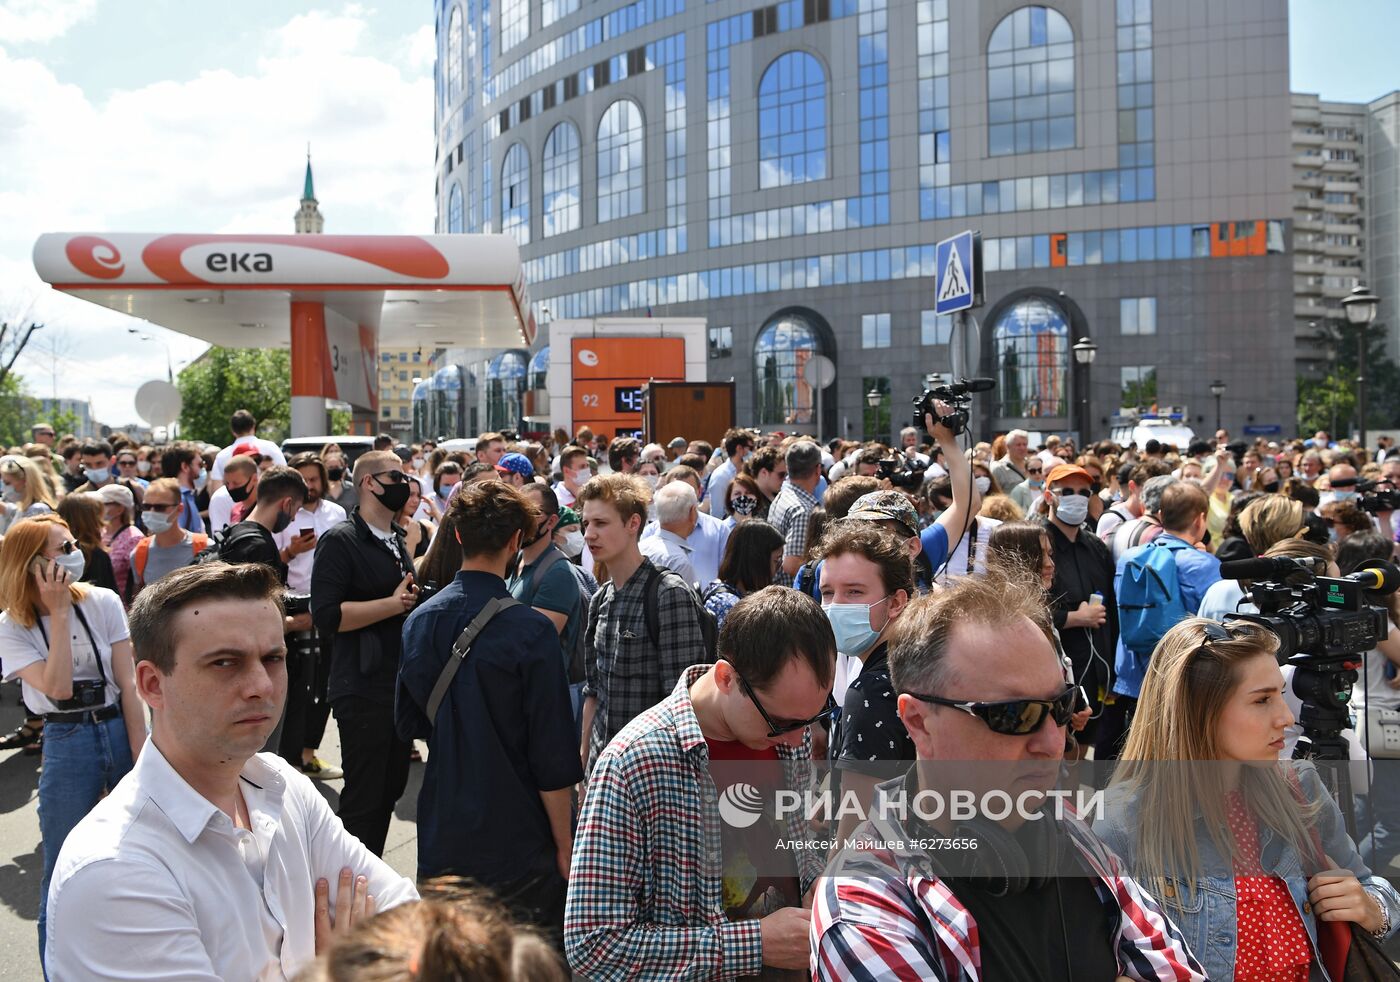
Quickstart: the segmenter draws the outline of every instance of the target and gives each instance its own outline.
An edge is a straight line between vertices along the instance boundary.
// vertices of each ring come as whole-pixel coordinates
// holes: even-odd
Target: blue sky
[[[164,373],[162,348],[126,335],[123,317],[40,288],[29,261],[33,240],[43,231],[291,231],[308,141],[312,144],[317,189],[328,232],[390,233],[433,230],[432,4],[427,0],[379,0],[378,4],[325,0],[0,0],[0,286],[0,320],[32,317],[46,322],[50,351],[34,350],[19,362],[35,393],[48,394],[54,370],[61,396],[91,395],[98,418],[117,425],[133,419],[132,395],[142,381]],[[1289,0],[1293,88],[1338,100],[1367,101],[1400,87],[1393,48],[1400,31],[1400,0]],[[146,328],[170,345],[176,363],[197,355],[204,344],[170,331]]]

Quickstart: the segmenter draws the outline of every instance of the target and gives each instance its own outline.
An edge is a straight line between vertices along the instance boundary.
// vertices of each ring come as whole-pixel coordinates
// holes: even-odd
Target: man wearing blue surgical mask
[[[1328,472],[1328,491],[1321,496],[1320,507],[1335,502],[1353,502],[1358,496],[1357,490],[1358,472],[1351,464],[1343,462],[1333,465]]]
[[[1047,523],[1056,570],[1051,590],[1054,623],[1061,636],[1062,646],[1073,664],[1074,681],[1086,690],[1094,713],[1080,737],[1081,746],[1095,745],[1095,760],[1114,758],[1123,727],[1121,718],[1112,726],[1099,726],[1105,701],[1110,698],[1113,660],[1118,638],[1117,608],[1113,585],[1115,570],[1111,552],[1087,524],[1092,477],[1084,468],[1068,463],[1055,466],[1047,475],[1043,501],[1049,516]]]
[[[86,482],[79,485],[74,493],[93,492],[114,483],[121,485],[131,491],[138,514],[144,499],[144,488],[134,480],[115,476],[113,469],[113,451],[111,445],[105,440],[91,440],[83,443],[79,449],[79,457],[81,464],[81,472]]]

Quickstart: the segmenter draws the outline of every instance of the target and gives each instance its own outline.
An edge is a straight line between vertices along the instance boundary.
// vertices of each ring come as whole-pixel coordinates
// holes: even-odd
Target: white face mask
[[[989,491],[991,484],[990,478],[986,476],[976,476],[974,483],[977,491],[981,494],[985,494]]]
[[[565,556],[569,558],[575,558],[581,555],[584,545],[584,537],[581,531],[577,530],[573,530],[564,534],[564,542],[560,547]]]
[[[174,522],[173,516],[168,514],[149,510],[142,510],[142,520],[148,531],[154,534],[159,534],[169,530]]]
[[[1056,496],[1056,517],[1065,524],[1071,526],[1082,525],[1087,518],[1089,506],[1089,498],[1078,494],[1062,497]]]
[[[654,490],[656,489],[659,479],[659,475],[644,475],[643,478],[650,488]]]
[[[151,469],[151,463],[147,460],[139,460],[137,463],[137,470],[139,474],[144,475],[148,474]]]

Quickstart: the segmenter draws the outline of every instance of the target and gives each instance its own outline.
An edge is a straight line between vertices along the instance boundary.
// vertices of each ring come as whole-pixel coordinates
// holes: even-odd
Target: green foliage
[[[282,440],[290,430],[290,355],[286,349],[240,349],[212,347],[200,358],[179,373],[176,383],[184,400],[179,422],[185,439],[223,445],[230,439],[229,418],[238,409],[246,409],[257,419],[259,436],[274,441]]]
[[[352,412],[348,410],[330,410],[329,415],[329,428],[327,432],[333,434],[347,434],[351,432],[350,428],[352,423]]]
[[[1328,375],[1320,380],[1299,379],[1297,419],[1300,433],[1309,435],[1322,428],[1335,437],[1353,433],[1358,429],[1357,379],[1357,350],[1354,329],[1341,330],[1329,325],[1325,329],[1331,336],[1331,350],[1334,356]],[[1400,367],[1385,354],[1384,331],[1374,323],[1368,330],[1365,372],[1367,395],[1367,430],[1396,427],[1396,407],[1400,407]]]
[[[11,372],[0,379],[0,445],[6,447],[18,445],[28,442],[30,437],[30,427],[38,421],[39,401],[25,394],[21,377]],[[55,421],[56,432],[63,432]]]

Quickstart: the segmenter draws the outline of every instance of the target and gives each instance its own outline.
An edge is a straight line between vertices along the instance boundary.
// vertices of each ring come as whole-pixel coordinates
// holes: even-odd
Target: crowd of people
[[[1087,445],[1014,431],[968,446],[946,416],[901,431],[894,445],[733,428],[714,444],[678,436],[663,445],[582,430],[534,440],[483,432],[469,451],[379,437],[358,455],[334,443],[289,458],[240,410],[226,446],[58,438],[48,425],[0,458],[0,669],[19,684],[27,719],[0,747],[42,755],[39,946],[47,978],[470,979],[814,977],[820,979],[1342,979],[1347,951],[1336,926],[1382,940],[1400,929],[1400,896],[1383,875],[1400,852],[1400,781],[1367,781],[1357,806],[1336,800],[1309,763],[1291,764],[1301,706],[1271,631],[1243,621],[1253,583],[1222,576],[1222,561],[1286,556],[1316,575],[1344,576],[1397,554],[1389,491],[1400,491],[1400,448],[1311,439]],[[893,795],[929,788],[926,764],[1032,764],[1050,787],[1078,759],[1116,763],[1108,818],[977,825],[989,870],[973,877],[930,867],[924,854],[884,846],[967,830],[874,814]],[[824,788],[861,806],[832,823],[834,846],[820,846],[800,814],[783,819],[795,848],[775,876],[719,821],[716,764],[763,767],[771,790]],[[1346,737],[1355,759],[1400,757],[1400,633],[1362,654]],[[417,877],[409,880],[382,860],[413,767],[424,768],[417,804]],[[1017,872],[1015,858],[1048,850],[1076,872],[1066,877]],[[331,717],[339,734],[340,767],[320,755]],[[1211,761],[1183,783],[1157,764]],[[335,812],[312,781],[338,783]],[[1377,599],[1393,633],[1400,601]]]

